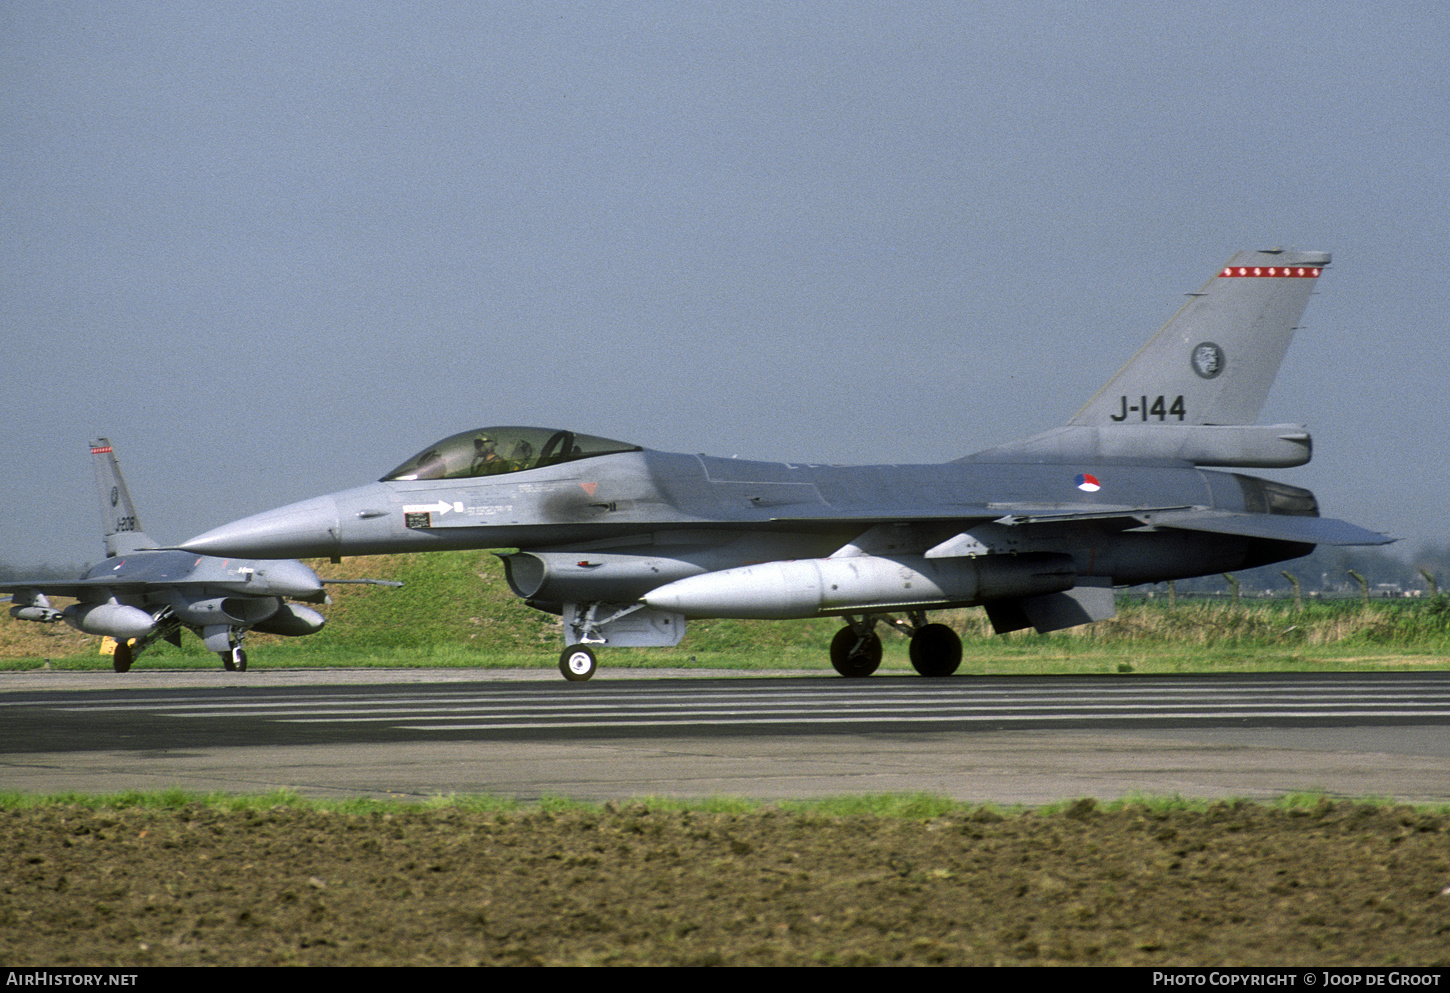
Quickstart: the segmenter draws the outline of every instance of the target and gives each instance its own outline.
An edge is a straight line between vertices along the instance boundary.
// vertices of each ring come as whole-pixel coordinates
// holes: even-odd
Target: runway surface
[[[238,673],[0,674],[0,788],[39,792],[180,788],[252,793],[285,786],[305,795],[418,797],[451,793],[489,793],[529,799],[549,795],[599,800],[655,795],[690,797],[729,795],[769,799],[883,792],[931,792],[969,801],[1034,804],[1083,796],[1111,799],[1133,794],[1264,798],[1294,790],[1450,803],[1450,672],[1175,676],[964,677],[939,680],[890,675],[855,681],[820,675],[723,678],[717,674],[607,671],[589,683],[571,684],[544,672],[319,670]]]

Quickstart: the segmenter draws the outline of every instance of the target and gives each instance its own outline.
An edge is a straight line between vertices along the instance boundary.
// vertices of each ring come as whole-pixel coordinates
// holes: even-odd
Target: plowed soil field
[[[834,817],[769,809],[729,815],[644,806],[496,813],[444,808],[351,814],[296,807],[235,811],[207,807],[94,809],[61,805],[0,812],[0,965],[328,965],[829,964],[1444,965],[1450,962],[1450,816],[1403,808],[1328,802],[1298,810],[1225,803],[1203,810],[1102,809],[1087,799],[1058,814],[1000,814],[984,809],[922,821],[890,817]]]

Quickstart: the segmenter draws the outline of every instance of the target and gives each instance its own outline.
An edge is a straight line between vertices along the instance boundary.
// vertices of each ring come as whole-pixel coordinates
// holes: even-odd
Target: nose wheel
[[[568,681],[585,681],[591,678],[598,666],[594,652],[585,645],[580,644],[567,647],[561,655],[559,665],[560,672]]]
[[[229,650],[218,653],[222,660],[224,667],[227,671],[245,671],[247,667],[247,654],[241,647],[235,647]]]

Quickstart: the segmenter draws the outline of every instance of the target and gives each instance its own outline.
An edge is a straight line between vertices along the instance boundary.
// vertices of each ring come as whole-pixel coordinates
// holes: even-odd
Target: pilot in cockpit
[[[475,453],[470,468],[470,475],[482,475],[500,471],[505,468],[503,461],[496,451],[496,441],[488,435],[477,435],[473,441]]]

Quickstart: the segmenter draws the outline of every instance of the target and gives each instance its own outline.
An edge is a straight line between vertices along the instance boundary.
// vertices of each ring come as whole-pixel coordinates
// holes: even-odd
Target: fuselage
[[[1200,469],[1186,464],[1107,462],[1076,464],[959,461],[941,464],[844,466],[764,462],[634,449],[501,474],[451,479],[390,479],[292,504],[235,522],[189,540],[181,547],[214,555],[321,557],[477,548],[537,550],[590,548],[617,555],[662,554],[667,546],[702,550],[694,571],[713,571],[766,560],[827,556],[875,526],[911,522],[903,553],[915,555],[966,530],[996,553],[1058,552],[1073,556],[1080,574],[1106,576],[1119,586],[1244,568],[1306,554],[1310,546],[1292,542],[1185,531],[1142,531],[1132,512],[1157,508],[1200,508],[1243,513],[1318,514],[1312,493],[1244,475]],[[1041,516],[1029,529],[998,521],[1025,512]],[[645,590],[619,589],[611,596],[640,595]]]

